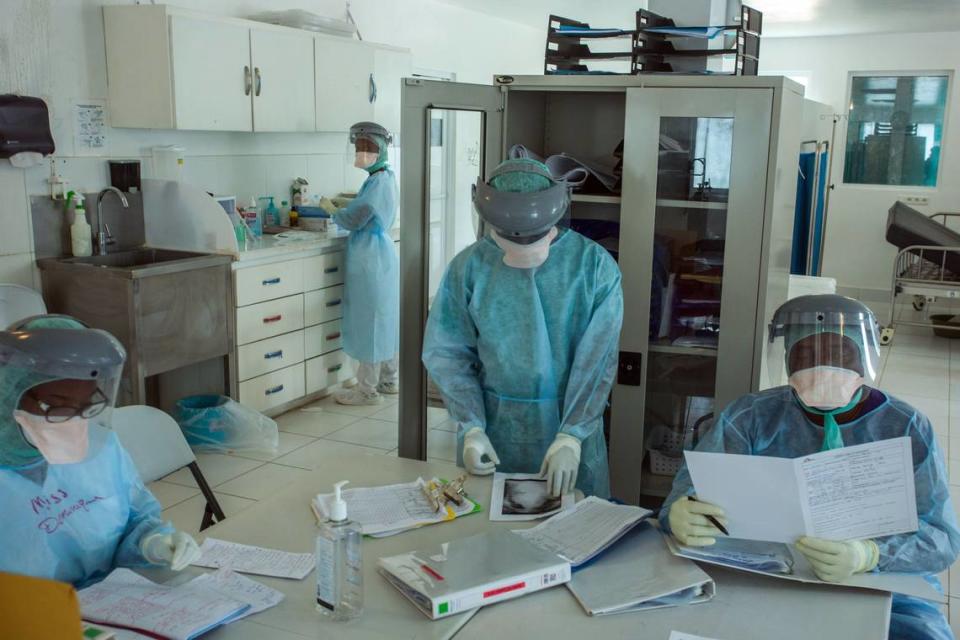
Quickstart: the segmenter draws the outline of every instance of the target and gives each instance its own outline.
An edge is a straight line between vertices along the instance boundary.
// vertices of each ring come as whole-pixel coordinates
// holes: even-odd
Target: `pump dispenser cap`
[[[334,484],[334,495],[330,510],[330,519],[333,521],[342,521],[347,519],[347,506],[341,495],[341,488],[349,482],[347,481],[341,481]]]

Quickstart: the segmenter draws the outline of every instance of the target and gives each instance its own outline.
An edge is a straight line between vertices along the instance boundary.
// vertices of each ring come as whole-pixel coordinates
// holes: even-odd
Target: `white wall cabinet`
[[[372,99],[374,64],[374,50],[361,42],[334,38],[317,38],[315,42],[316,131],[348,131],[351,125],[359,121],[372,120],[374,111]]]
[[[124,5],[103,7],[111,126],[120,127],[166,129],[270,132],[347,131],[354,122],[382,117],[393,131],[399,127],[400,76],[410,73],[409,51],[246,20],[220,17],[165,5]]]

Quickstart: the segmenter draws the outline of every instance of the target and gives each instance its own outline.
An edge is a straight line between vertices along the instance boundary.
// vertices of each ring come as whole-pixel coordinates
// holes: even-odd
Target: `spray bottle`
[[[74,215],[74,221],[70,228],[72,254],[76,257],[84,257],[92,255],[92,229],[86,218],[85,208],[83,203],[84,197],[82,193],[71,191],[66,194],[66,201],[68,209],[72,204]]]
[[[362,613],[363,597],[361,544],[362,534],[360,526],[347,518],[347,506],[340,491],[347,481],[342,481],[334,484],[334,494],[330,509],[330,518],[322,523],[316,541],[317,609],[332,620],[345,621],[359,617]]]

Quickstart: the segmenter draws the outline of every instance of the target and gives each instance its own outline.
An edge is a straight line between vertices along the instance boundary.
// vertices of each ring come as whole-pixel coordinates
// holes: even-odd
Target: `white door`
[[[240,131],[252,131],[252,110],[251,106],[252,76],[250,57],[249,30],[241,26],[196,17],[172,16],[170,22],[172,59],[176,112],[176,125],[177,129]]]
[[[250,38],[253,66],[253,125],[255,131],[314,131],[315,120],[314,59],[313,36],[253,29],[250,33]]]
[[[400,129],[401,109],[401,79],[412,75],[412,67],[411,56],[409,52],[377,48],[374,54],[374,121],[386,127],[389,131],[397,133]]]
[[[374,48],[356,41],[317,37],[315,43],[316,131],[347,132],[351,125],[359,121],[372,120],[374,110],[372,102],[372,79],[374,68]]]

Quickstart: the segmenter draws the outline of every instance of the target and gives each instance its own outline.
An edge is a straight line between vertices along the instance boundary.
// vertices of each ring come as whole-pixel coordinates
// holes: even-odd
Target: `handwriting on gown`
[[[48,511],[53,507],[58,505],[66,499],[70,495],[62,488],[46,496],[37,496],[31,499],[30,503],[34,513],[38,514],[42,511]]]
[[[63,509],[55,515],[45,518],[38,523],[38,528],[49,534],[54,533],[71,516],[80,511],[88,512],[91,505],[92,505],[105,499],[100,496],[95,495],[89,498],[82,498],[78,500],[73,504]]]

